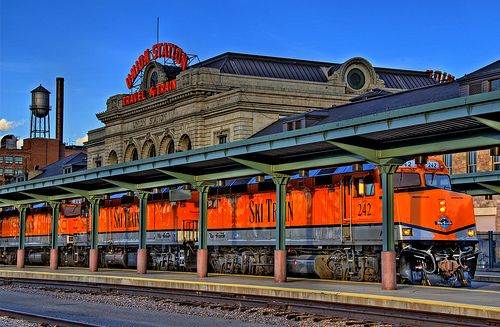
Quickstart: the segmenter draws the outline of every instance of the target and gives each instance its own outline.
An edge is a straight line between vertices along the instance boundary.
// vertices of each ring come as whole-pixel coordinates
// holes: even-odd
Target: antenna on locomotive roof
[[[156,42],[158,45],[159,41],[159,28],[160,20],[158,16],[157,18],[157,27],[156,34],[157,38],[156,38],[157,40]]]

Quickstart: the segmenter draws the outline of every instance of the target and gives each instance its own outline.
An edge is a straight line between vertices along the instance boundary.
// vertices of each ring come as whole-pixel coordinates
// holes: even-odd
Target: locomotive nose
[[[432,209],[432,215],[437,231],[440,231],[444,233],[450,233],[453,231],[457,231],[457,237],[461,239],[473,239],[475,236],[475,220],[472,199],[469,195],[459,193],[446,190],[438,190],[436,196],[437,196]]]

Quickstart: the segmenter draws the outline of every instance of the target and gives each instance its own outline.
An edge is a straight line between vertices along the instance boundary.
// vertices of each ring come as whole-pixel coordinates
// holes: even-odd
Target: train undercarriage
[[[397,244],[397,269],[399,282],[411,284],[448,286],[453,287],[469,287],[475,271],[478,253],[475,242],[419,242]],[[327,279],[355,281],[376,282],[381,281],[380,256],[381,246],[358,245],[354,246],[314,247],[288,247],[287,260],[287,271],[290,276],[296,276]],[[270,246],[250,247],[209,246],[209,270],[216,273],[231,274],[265,275],[269,276],[273,275],[274,248]],[[180,245],[156,245],[148,248],[148,265],[150,269],[173,271],[196,271],[196,245],[190,241]],[[100,249],[100,266],[108,267],[132,268],[136,266],[137,254],[135,247],[108,245]],[[84,267],[88,265],[88,247],[69,244],[59,249],[59,265],[64,266]],[[30,265],[48,265],[50,256],[48,247],[39,247],[26,249],[26,263]],[[0,253],[0,262],[7,264],[16,264],[16,249],[5,248]]]

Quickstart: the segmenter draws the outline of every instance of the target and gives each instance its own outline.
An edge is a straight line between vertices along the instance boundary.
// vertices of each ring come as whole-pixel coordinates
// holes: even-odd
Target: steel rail
[[[14,310],[0,307],[0,315],[5,317],[33,322],[41,323],[43,325],[63,327],[70,327],[74,326],[79,327],[99,326],[101,325],[90,324],[68,319],[58,318],[53,316],[36,314],[30,312]]]
[[[495,326],[500,325],[500,320],[444,314],[402,309],[386,308],[364,305],[356,305],[282,298],[277,298],[265,296],[246,295],[200,291],[183,290],[166,288],[153,288],[81,282],[52,281],[24,278],[0,278],[2,282],[10,284],[17,284],[42,287],[53,289],[75,290],[87,292],[113,293],[127,295],[139,295],[154,298],[167,299],[173,302],[185,305],[200,306],[210,305],[255,308],[268,308],[283,309],[283,315],[297,316],[301,314],[309,315],[308,318],[314,318],[310,315],[316,315],[316,319],[325,320],[335,318],[359,320],[360,323],[387,323],[395,325],[414,326],[421,326],[425,327],[451,325],[455,327],[472,327]]]

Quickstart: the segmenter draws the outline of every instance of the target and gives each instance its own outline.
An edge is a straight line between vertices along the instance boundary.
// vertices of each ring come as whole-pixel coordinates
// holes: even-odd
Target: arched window
[[[191,150],[192,147],[190,138],[189,137],[187,134],[184,134],[180,139],[179,144],[179,148],[178,146],[179,151],[182,151]]]
[[[164,137],[160,143],[159,151],[160,155],[168,154],[176,152],[175,151],[175,146],[173,138],[169,135],[168,135]]]
[[[138,160],[139,158],[138,152],[137,149],[134,144],[129,144],[126,149],[125,151],[124,158],[124,162]]]
[[[108,158],[108,165],[110,165],[117,164],[118,162],[118,158],[116,152],[113,150],[109,153]]]
[[[152,140],[148,139],[144,144],[142,148],[141,155],[142,158],[156,157],[156,148]]]

